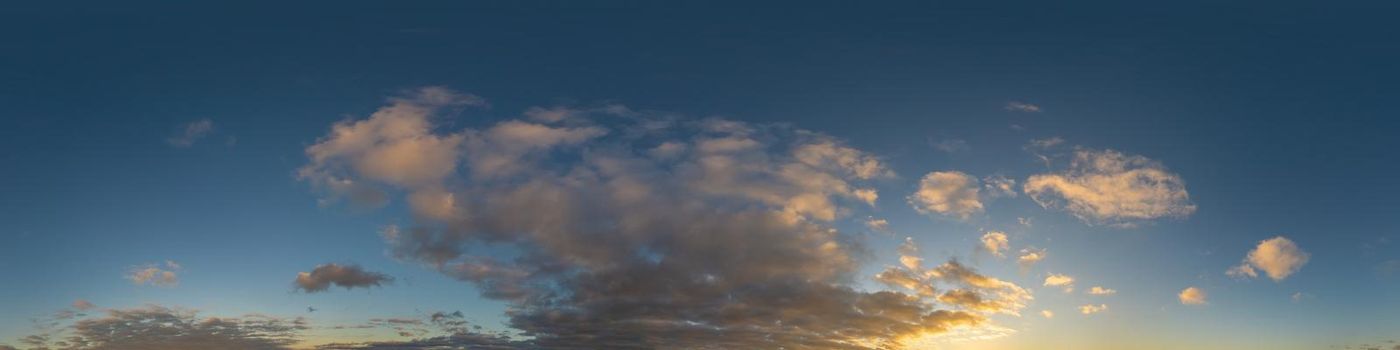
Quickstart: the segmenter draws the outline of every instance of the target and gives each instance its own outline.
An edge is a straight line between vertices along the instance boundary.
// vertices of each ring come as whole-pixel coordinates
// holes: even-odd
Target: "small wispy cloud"
[[[177,133],[166,140],[169,145],[179,148],[186,148],[192,146],[198,141],[214,131],[214,125],[212,121],[206,118],[185,124],[181,127]]]
[[[173,261],[167,261],[163,264],[152,263],[134,266],[129,269],[125,277],[134,284],[139,285],[146,285],[146,284],[163,287],[173,287],[179,284],[179,278],[177,272],[182,269],[181,265]]]
[[[1007,103],[1004,108],[1009,111],[1018,112],[1036,113],[1042,111],[1042,108],[1040,106],[1028,103],[1016,101],[1012,101]]]

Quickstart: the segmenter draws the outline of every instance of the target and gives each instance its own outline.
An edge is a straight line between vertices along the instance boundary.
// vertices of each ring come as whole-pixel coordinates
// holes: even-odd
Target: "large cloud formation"
[[[375,287],[392,282],[393,278],[381,273],[365,270],[357,265],[342,265],[333,263],[319,265],[310,272],[299,272],[295,280],[295,288],[310,293],[326,291],[332,285],[342,287],[346,289]]]
[[[1247,254],[1240,265],[1233,267],[1227,271],[1228,275],[1238,278],[1253,278],[1258,276],[1257,270],[1263,270],[1268,277],[1275,281],[1281,281],[1301,269],[1310,260],[1310,255],[1297,246],[1294,242],[1282,236],[1278,236],[1259,242],[1257,246]]]
[[[1133,226],[1138,222],[1166,217],[1185,217],[1193,213],[1196,207],[1190,200],[1183,181],[1179,175],[1172,173],[1158,162],[1141,156],[1128,155],[1112,150],[1094,150],[1082,149],[1076,151],[1068,169],[1062,172],[1033,175],[1026,180],[1023,190],[1040,205],[1047,208],[1063,208],[1088,224],[1105,224],[1117,226]]]
[[[299,334],[309,328],[305,320],[300,318],[282,318],[258,315],[226,318],[214,317],[198,317],[195,311],[152,305],[126,309],[109,309],[104,316],[78,320],[52,334],[34,335],[26,338],[30,349],[95,350],[174,350],[197,349],[224,350],[256,350],[287,349],[298,340]]]
[[[757,125],[717,119],[690,121],[633,111],[622,107],[533,109],[528,118],[454,131],[442,130],[435,121],[452,108],[482,103],[478,98],[430,87],[396,100],[364,120],[338,122],[329,134],[307,149],[310,161],[299,174],[332,198],[390,198],[379,194],[403,192],[417,220],[411,227],[390,226],[381,231],[395,257],[425,264],[449,276],[476,284],[484,296],[509,302],[509,325],[531,339],[531,346],[546,348],[760,348],[793,347],[854,348],[897,347],[906,339],[982,323],[983,317],[966,311],[941,310],[921,296],[889,291],[867,292],[850,287],[864,250],[858,240],[834,230],[830,224],[874,203],[879,194],[865,183],[894,176],[879,159],[821,134],[780,125]]]

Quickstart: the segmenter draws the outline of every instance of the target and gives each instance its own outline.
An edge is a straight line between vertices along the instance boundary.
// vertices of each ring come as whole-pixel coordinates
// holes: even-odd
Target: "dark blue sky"
[[[1039,287],[1046,272],[1068,273],[1118,285],[1117,323],[1077,320],[1079,299],[1058,299],[1052,287],[1019,319],[1000,322],[1021,332],[987,346],[1016,348],[1058,332],[1071,335],[1058,344],[1083,348],[1124,343],[1083,341],[1113,323],[1159,330],[1130,332],[1169,349],[1173,339],[1196,333],[1220,348],[1258,344],[1342,345],[1385,340],[1400,331],[1397,230],[1400,127],[1393,110],[1400,84],[1400,26],[1395,25],[1396,4],[1376,2],[1318,5],[1280,3],[1062,4],[1000,2],[971,5],[908,3],[581,2],[417,3],[412,7],[356,2],[302,2],[212,6],[187,4],[10,4],[0,7],[0,231],[0,273],[14,284],[0,288],[0,345],[30,333],[29,320],[83,298],[112,309],[160,302],[231,315],[253,312],[296,315],[306,305],[318,305],[328,324],[433,309],[469,311],[480,322],[502,330],[501,301],[478,297],[474,286],[385,255],[380,228],[414,222],[400,204],[377,211],[317,206],[318,195],[295,172],[307,164],[307,148],[323,139],[334,122],[367,118],[389,98],[426,85],[484,96],[491,106],[437,120],[440,130],[483,129],[534,106],[623,104],[640,111],[791,125],[842,139],[850,146],[879,156],[899,179],[881,183],[880,212],[900,236],[910,236],[939,258],[962,257],[1026,286]],[[1150,158],[1184,179],[1195,213],[1126,228],[1083,223],[1067,212],[1044,209],[1025,194],[988,205],[985,215],[963,220],[924,217],[905,201],[925,172],[955,170],[981,177],[999,174],[1019,181],[1046,171],[1027,142],[1055,137],[1081,149],[1118,151]],[[352,262],[399,277],[392,287],[313,295],[288,292],[293,274],[326,262]],[[1284,281],[1230,279],[1223,274],[1261,240],[1284,235],[1312,255],[1306,267]],[[1019,217],[1034,217],[1037,226],[1011,235],[1014,251],[1024,242],[1051,249],[1050,271],[1025,271],[965,252],[984,230],[1012,230]],[[181,262],[182,283],[176,289],[134,285],[121,277],[133,267],[170,260]],[[861,276],[892,263],[899,238],[875,237]],[[1180,311],[1175,294],[1188,285],[1210,290],[1213,301],[1201,310]],[[208,119],[214,127],[189,148],[166,142],[189,123]],[[1061,306],[1060,326],[1040,325],[1034,311]],[[1276,342],[1252,343],[1256,336],[1290,329]],[[1008,111],[1009,102],[1036,105],[1038,113]],[[953,140],[965,145],[955,152],[940,152],[934,145]],[[312,339],[364,340],[350,335],[315,334]],[[1206,328],[1238,324],[1235,334]],[[863,276],[857,286],[880,288]],[[421,300],[378,304],[382,298]]]

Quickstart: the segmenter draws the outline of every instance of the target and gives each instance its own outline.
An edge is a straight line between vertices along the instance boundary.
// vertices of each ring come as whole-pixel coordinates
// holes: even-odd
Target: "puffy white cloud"
[[[1000,257],[1004,256],[1004,252],[1009,248],[1009,239],[1005,233],[996,231],[987,231],[981,238],[981,247],[995,256]]]
[[[210,133],[215,129],[212,120],[206,118],[191,122],[183,125],[177,133],[166,140],[169,145],[179,148],[185,148],[190,147],[195,143]]]
[[[323,264],[317,266],[310,272],[299,272],[295,280],[295,288],[310,293],[323,292],[333,285],[347,289],[376,287],[386,283],[390,283],[393,279],[389,276],[381,273],[366,270],[356,265]]]
[[[1050,287],[1058,287],[1063,289],[1067,293],[1072,292],[1075,279],[1071,276],[1060,274],[1051,274],[1045,278],[1043,285]]]
[[[1106,288],[1099,286],[1092,286],[1087,292],[1092,295],[1113,295],[1117,293],[1117,291],[1113,289]]]
[[[1240,264],[1227,270],[1227,275],[1237,278],[1253,278],[1259,276],[1256,270],[1261,270],[1271,279],[1275,281],[1281,281],[1301,269],[1310,260],[1310,255],[1301,249],[1292,241],[1282,236],[1278,236],[1266,240],[1260,241],[1254,249],[1250,251]]]
[[[1095,305],[1091,304],[1087,304],[1079,307],[1079,310],[1082,314],[1087,315],[1098,313],[1108,310],[1108,305],[1104,304]]]
[[[1077,150],[1069,168],[1063,172],[1032,175],[1023,186],[1024,191],[1041,206],[1048,208],[1063,208],[1088,224],[1106,224],[1118,226],[1132,226],[1141,221],[1169,217],[1187,217],[1196,210],[1196,206],[1191,202],[1183,180],[1156,161],[1144,157],[1127,155],[1111,150]]]
[[[1207,295],[1205,291],[1195,286],[1183,289],[1178,295],[1180,303],[1184,305],[1202,305],[1207,303]]]
[[[166,261],[163,265],[153,263],[135,266],[129,268],[125,278],[137,285],[143,285],[147,284],[164,287],[172,287],[178,285],[179,281],[178,272],[182,267],[177,263],[173,261]]]
[[[929,214],[933,213],[965,219],[972,215],[983,212],[984,208],[979,192],[978,179],[965,173],[954,171],[946,172],[930,172],[922,178],[916,192],[907,198],[912,207],[921,213]]]

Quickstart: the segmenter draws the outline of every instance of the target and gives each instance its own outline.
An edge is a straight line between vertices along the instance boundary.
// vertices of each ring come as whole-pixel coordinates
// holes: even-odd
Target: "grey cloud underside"
[[[785,126],[757,125],[721,120],[679,121],[614,110],[559,113],[542,123],[512,120],[484,129],[445,133],[428,126],[412,133],[388,134],[375,125],[417,125],[433,116],[433,105],[412,97],[401,99],[366,121],[337,125],[337,131],[309,149],[313,161],[301,174],[313,182],[337,181],[406,192],[418,220],[411,228],[388,227],[382,232],[396,258],[425,263],[447,275],[477,285],[485,296],[509,302],[508,324],[529,342],[510,344],[535,348],[764,348],[781,347],[866,348],[893,346],[902,337],[980,324],[986,319],[977,313],[941,310],[928,300],[898,292],[864,292],[849,287],[861,259],[869,255],[858,239],[834,231],[828,224],[874,202],[876,193],[860,184],[892,176],[877,159],[826,136]],[[365,163],[361,156],[409,146],[448,146],[424,154],[451,155],[454,166],[422,174]],[[509,246],[513,257],[479,254],[491,247]]]
[[[346,289],[375,287],[392,282],[394,278],[381,273],[366,270],[356,265],[324,264],[316,267],[310,272],[300,272],[295,281],[295,288],[309,293],[324,292],[332,286],[338,286]]]
[[[300,333],[308,329],[306,322],[299,318],[289,319],[255,315],[233,318],[200,318],[192,311],[150,305],[138,308],[108,310],[103,317],[81,319],[54,332],[27,337],[28,349],[80,350],[182,350],[189,349],[244,350],[287,349],[297,341]]]

